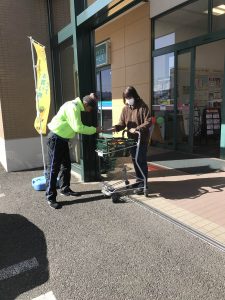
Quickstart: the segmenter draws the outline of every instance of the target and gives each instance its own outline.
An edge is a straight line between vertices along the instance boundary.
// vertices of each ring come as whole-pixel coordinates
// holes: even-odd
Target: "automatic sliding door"
[[[174,147],[174,53],[169,53],[154,58],[154,86],[153,103],[152,108],[157,120],[160,130],[157,135],[157,139],[153,138],[153,143],[156,142],[164,143],[166,145],[170,147]]]
[[[223,101],[224,94],[223,89],[224,82],[225,40],[222,40],[210,43],[196,47],[196,59],[195,82],[195,96],[194,105],[195,109],[194,136],[194,149],[195,153],[207,155],[214,157],[220,157],[220,151],[223,158],[225,152],[224,147],[225,143],[224,134],[220,131],[223,127],[224,114]]]
[[[191,101],[191,51],[182,53],[178,53],[177,58],[177,88],[176,92],[177,96],[176,107],[176,117],[175,115],[176,121],[176,148],[182,150],[190,150],[191,140],[192,138],[190,132]]]
[[[111,82],[111,68],[104,68],[106,69],[101,69],[97,71],[97,75],[96,79],[97,83],[97,90],[99,98],[99,107],[98,123],[105,129],[111,128],[112,126],[112,103]]]

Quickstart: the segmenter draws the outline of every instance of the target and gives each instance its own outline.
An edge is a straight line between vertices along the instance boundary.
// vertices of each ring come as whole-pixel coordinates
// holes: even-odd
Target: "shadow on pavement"
[[[215,173],[224,172],[219,170],[211,169],[210,167],[204,166],[206,167],[195,167],[185,168],[169,169],[159,170],[149,171],[149,178],[163,177],[174,176],[186,176],[187,174],[200,175],[210,173]]]
[[[209,167],[211,166],[197,166],[195,167],[178,168],[176,168],[176,170],[190,174],[200,174],[213,173],[224,172],[217,169],[213,169]]]
[[[198,178],[185,180],[173,181],[166,181],[150,182],[150,193],[159,193],[162,198],[173,200],[181,200],[189,198],[190,199],[194,199],[199,197],[204,194],[211,193],[225,192],[223,190],[225,187],[225,177],[218,177],[216,178]]]
[[[49,276],[46,242],[43,232],[36,226],[24,217],[20,215],[0,213],[0,300],[13,300],[23,293],[32,289],[42,284],[48,280]]]
[[[148,172],[149,176],[148,176],[150,180],[150,178],[165,177],[172,176],[176,176],[181,175],[179,176],[185,175],[183,176],[187,175],[187,174],[174,169],[165,169],[163,170],[158,170],[150,171]]]
[[[83,195],[92,194],[100,194],[101,192],[101,190],[95,190],[85,191],[87,190],[84,191],[80,190],[82,191],[78,191]]]
[[[100,195],[92,197],[82,198],[78,198],[74,200],[64,201],[60,201],[60,204],[63,206],[71,205],[76,204],[78,204],[90,202],[99,200],[103,200],[107,198],[107,196],[102,194],[103,195]]]

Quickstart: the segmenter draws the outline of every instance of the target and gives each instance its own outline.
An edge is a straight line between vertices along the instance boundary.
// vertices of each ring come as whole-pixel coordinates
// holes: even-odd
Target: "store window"
[[[175,33],[173,32],[174,33],[170,33],[164,36],[159,37],[155,39],[155,49],[158,49],[168,46],[175,44]]]
[[[169,144],[173,142],[173,135],[174,101],[174,53],[167,53],[169,54],[162,55],[154,58],[154,85],[153,92],[154,90],[152,110],[154,111],[154,115],[158,118],[160,124],[161,136],[162,140],[167,141]]]
[[[213,23],[212,21],[213,27],[213,31],[217,31],[224,30],[225,28],[225,0],[214,0],[213,3],[212,16],[213,14]]]
[[[208,33],[208,1],[204,0],[199,0],[183,7],[158,19],[156,19],[155,24],[155,35],[154,48],[157,49],[190,39]]]
[[[111,82],[111,68],[107,68],[105,69],[101,69],[97,71],[97,90],[99,98],[98,106],[99,112],[98,121],[101,126],[105,129],[111,128],[112,126],[112,103]]]
[[[70,0],[55,0],[53,1],[52,2],[52,7],[53,25],[53,30],[55,34],[65,27],[66,26],[71,22],[70,11]]]

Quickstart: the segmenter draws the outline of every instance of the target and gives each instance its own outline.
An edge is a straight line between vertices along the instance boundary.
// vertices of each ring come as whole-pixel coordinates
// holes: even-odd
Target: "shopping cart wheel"
[[[122,201],[120,201],[120,197],[119,193],[114,193],[110,196],[112,197],[112,202],[114,203],[118,203]]]

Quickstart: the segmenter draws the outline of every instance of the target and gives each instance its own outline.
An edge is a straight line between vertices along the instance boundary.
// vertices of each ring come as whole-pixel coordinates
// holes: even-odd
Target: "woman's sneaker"
[[[138,186],[137,187],[134,191],[135,194],[139,195],[143,195],[144,193],[144,182],[139,182]],[[148,190],[148,185],[146,185],[146,190]]]

